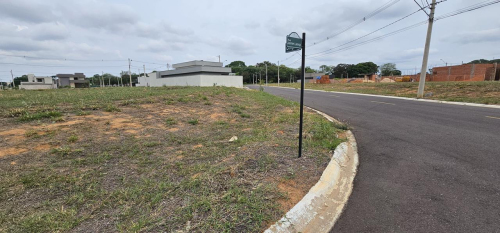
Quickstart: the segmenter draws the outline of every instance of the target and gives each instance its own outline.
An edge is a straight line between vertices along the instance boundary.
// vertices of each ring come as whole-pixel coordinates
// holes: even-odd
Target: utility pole
[[[280,84],[280,78],[279,67],[280,69],[279,61],[278,62],[278,87]]]
[[[145,64],[143,64],[144,74],[144,80],[148,80],[146,78],[145,68]]]
[[[129,74],[130,84],[129,82],[130,86],[131,87],[132,87],[132,83],[131,72],[131,60],[129,59],[128,58],[129,62]]]
[[[267,64],[265,64],[266,68],[266,87],[268,85],[268,81],[267,68]]]
[[[220,55],[216,56],[219,58],[219,64],[220,62]]]
[[[12,80],[12,84],[13,90],[15,88],[15,84],[12,70],[10,71],[11,73]]]
[[[423,98],[424,96],[425,82],[427,70],[425,69],[427,68],[429,52],[431,39],[432,31],[433,27],[435,10],[436,6],[436,0],[432,0],[432,3],[430,7],[429,23],[428,28],[426,41],[423,60],[420,77],[417,98]]]

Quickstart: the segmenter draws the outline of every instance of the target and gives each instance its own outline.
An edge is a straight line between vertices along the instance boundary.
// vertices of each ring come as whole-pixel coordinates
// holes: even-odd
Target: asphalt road
[[[376,97],[309,91],[305,91],[305,105],[320,110],[350,125],[357,140],[360,165],[354,183],[354,189],[344,212],[331,232],[500,232],[500,109],[464,106]],[[299,102],[300,95],[299,90],[265,87],[266,92]]]

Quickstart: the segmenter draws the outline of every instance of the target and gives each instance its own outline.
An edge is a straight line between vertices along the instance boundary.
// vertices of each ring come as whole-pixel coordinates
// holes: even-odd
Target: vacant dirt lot
[[[305,195],[308,190],[316,183],[329,160],[332,150],[341,142],[334,136],[345,126],[336,126],[312,113],[306,113],[305,158],[297,159],[298,105],[262,92],[223,88],[117,88],[109,89],[2,92],[0,100],[3,116],[0,121],[0,231],[30,232],[61,231],[81,232],[136,231],[254,232],[261,231],[278,219]],[[52,102],[66,95],[66,101]],[[234,135],[238,140],[229,142]]]

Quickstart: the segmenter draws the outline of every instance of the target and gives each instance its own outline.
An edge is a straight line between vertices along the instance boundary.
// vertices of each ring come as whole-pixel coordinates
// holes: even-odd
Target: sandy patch
[[[49,151],[51,148],[52,147],[48,144],[41,144],[43,145],[39,145],[34,148],[34,150],[41,151]]]
[[[0,149],[0,157],[11,155],[17,155],[25,152],[29,150],[21,148],[3,148],[5,149]]]
[[[167,131],[172,132],[176,132],[180,130],[177,128],[172,128],[167,130]]]
[[[295,181],[291,180],[290,181],[286,181],[282,182],[278,185],[278,188],[283,192],[287,193],[288,199],[282,199],[278,201],[281,205],[281,209],[285,212],[287,212],[301,200],[305,195],[305,191],[301,190],[298,186]]]
[[[23,136],[25,134],[26,130],[22,129],[15,129],[11,130],[0,132],[0,136]]]
[[[194,148],[192,149],[196,149],[201,148],[204,146],[200,144],[192,147]]]

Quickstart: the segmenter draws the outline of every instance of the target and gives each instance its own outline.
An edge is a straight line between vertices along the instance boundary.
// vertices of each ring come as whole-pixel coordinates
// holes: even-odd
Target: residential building
[[[305,83],[316,83],[318,79],[319,80],[322,79],[320,78],[326,74],[324,73],[305,73],[304,80],[305,78]],[[297,83],[301,83],[301,79],[300,76],[297,80]]]
[[[59,87],[63,87],[80,88],[88,88],[89,86],[89,80],[85,80],[85,75],[82,73],[76,73],[74,74],[57,74]]]
[[[149,86],[153,87],[166,86],[217,86],[236,87],[240,88],[243,87],[243,76],[236,76],[231,74],[232,71],[230,67],[223,67],[223,64],[219,62],[197,61],[191,61],[172,65],[174,70],[163,71],[147,74],[146,77],[138,77],[138,82],[135,86]]]
[[[40,77],[36,76],[33,74],[28,74],[28,82],[21,82],[19,89],[33,90],[48,89],[56,89],[57,85],[56,80],[55,80],[51,77]]]

